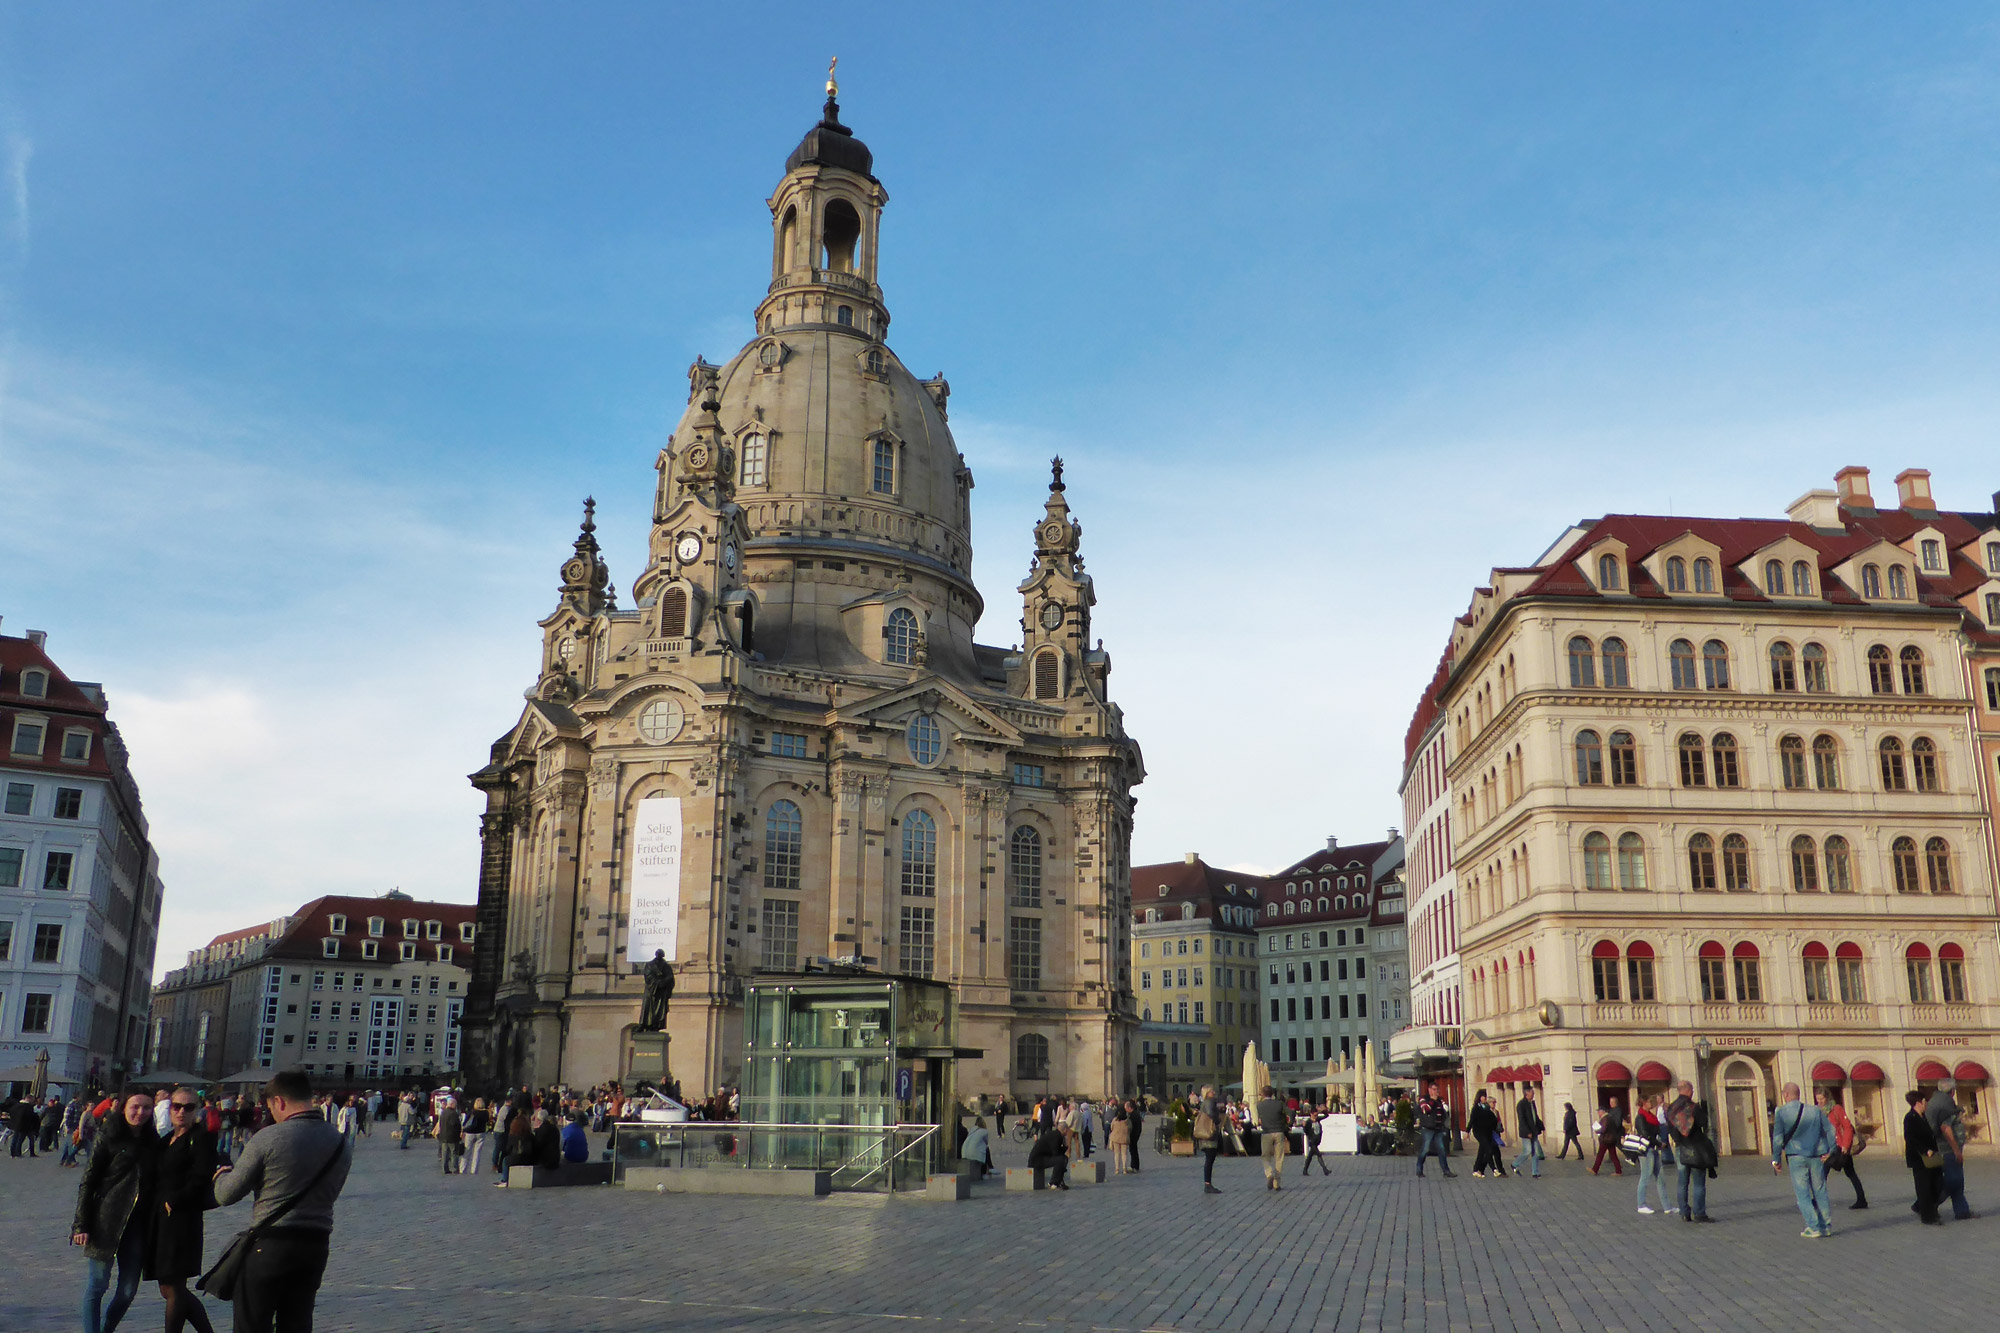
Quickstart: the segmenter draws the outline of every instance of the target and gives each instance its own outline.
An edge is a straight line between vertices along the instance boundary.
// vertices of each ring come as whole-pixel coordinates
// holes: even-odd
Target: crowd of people
[[[1709,1223],[1708,1184],[1718,1178],[1720,1162],[1707,1104],[1697,1099],[1693,1082],[1682,1081],[1675,1096],[1647,1095],[1628,1119],[1618,1096],[1610,1097],[1590,1125],[1597,1149],[1589,1173],[1599,1175],[1608,1159],[1618,1177],[1631,1165],[1637,1177],[1636,1210],[1639,1215],[1664,1214],[1691,1223]],[[1854,1193],[1849,1210],[1866,1210],[1870,1205],[1854,1161],[1870,1144],[1839,1101],[1822,1087],[1807,1102],[1798,1083],[1786,1083],[1770,1118],[1771,1163],[1774,1174],[1788,1175],[1803,1222],[1802,1239],[1825,1239],[1834,1233],[1834,1207],[1828,1185],[1832,1176],[1844,1175]],[[1964,1157],[1969,1138],[1954,1080],[1943,1079],[1929,1092],[1910,1090],[1901,1131],[1905,1165],[1912,1171],[1915,1197],[1910,1208],[1925,1225],[1943,1225],[1942,1206],[1949,1201],[1956,1220],[1977,1218],[1965,1197]],[[1545,1155],[1541,1139],[1547,1129],[1533,1087],[1513,1106],[1513,1131],[1519,1150],[1509,1163],[1503,1160],[1508,1134],[1502,1109],[1480,1090],[1467,1114],[1466,1131],[1475,1144],[1474,1178],[1540,1177]],[[1414,1106],[1421,1137],[1416,1174],[1423,1176],[1426,1158],[1435,1156],[1448,1177],[1450,1108],[1429,1088]],[[1587,1156],[1575,1106],[1565,1103],[1559,1161],[1575,1146],[1579,1163]]]

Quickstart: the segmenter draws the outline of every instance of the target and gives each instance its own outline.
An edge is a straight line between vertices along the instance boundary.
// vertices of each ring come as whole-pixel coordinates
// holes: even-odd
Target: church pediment
[[[584,726],[580,719],[566,707],[543,700],[529,700],[511,732],[507,752],[509,759],[529,758],[550,741],[562,739],[578,739],[583,735]]]
[[[930,674],[897,688],[840,709],[835,716],[839,721],[884,724],[900,722],[915,711],[930,711],[951,718],[966,735],[1010,745],[1024,743],[1024,734],[943,677]]]

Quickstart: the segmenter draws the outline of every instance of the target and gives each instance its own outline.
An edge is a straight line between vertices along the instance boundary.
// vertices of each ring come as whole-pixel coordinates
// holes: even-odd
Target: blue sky
[[[768,265],[767,194],[817,109],[826,56],[840,55],[844,106],[890,192],[881,266],[900,356],[953,381],[953,425],[975,471],[976,571],[990,606],[982,637],[1007,643],[1049,454],[1065,455],[1119,697],[1148,757],[1134,856],[1275,867],[1333,834],[1359,841],[1397,823],[1402,729],[1454,616],[1491,565],[1530,560],[1571,520],[1611,510],[1770,515],[1845,464],[1930,467],[1945,504],[1979,508],[1998,486],[2000,18],[1979,5],[1007,6],[761,7],[27,4],[0,10],[0,602],[5,632],[44,627],[67,670],[105,683],[133,746],[169,888],[161,965],[211,935],[332,890],[471,897],[477,800],[462,780],[517,711],[582,495],[595,493],[614,578],[637,571],[656,452],[681,408],[686,363],[739,347]]]

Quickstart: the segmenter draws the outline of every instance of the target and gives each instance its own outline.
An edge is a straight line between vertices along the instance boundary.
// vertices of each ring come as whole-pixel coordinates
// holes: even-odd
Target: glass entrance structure
[[[877,974],[762,975],[747,988],[740,1153],[745,1167],[833,1170],[835,1189],[898,1189],[916,1186],[955,1155],[955,1062],[963,1053],[955,1047],[956,1009],[950,987],[929,980]]]

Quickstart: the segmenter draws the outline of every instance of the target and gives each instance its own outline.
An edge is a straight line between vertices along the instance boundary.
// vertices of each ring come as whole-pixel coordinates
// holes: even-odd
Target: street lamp
[[[1713,1050],[1712,1042],[1705,1036],[1698,1036],[1694,1043],[1694,1050],[1697,1060],[1697,1077],[1698,1085],[1703,1101],[1709,1101],[1709,1089],[1707,1081],[1707,1065]]]

